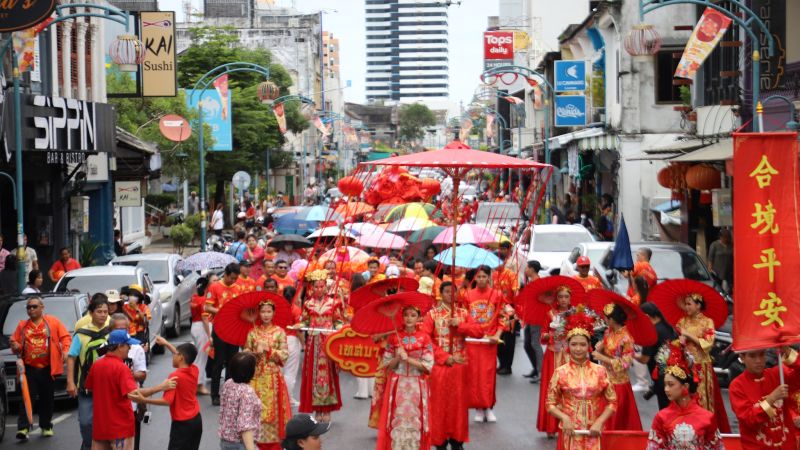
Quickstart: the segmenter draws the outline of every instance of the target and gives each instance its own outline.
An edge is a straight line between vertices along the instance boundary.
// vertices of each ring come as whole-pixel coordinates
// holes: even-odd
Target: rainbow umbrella
[[[415,202],[396,206],[389,211],[384,220],[388,222],[391,222],[405,218],[422,218],[426,219],[435,218],[443,218],[444,214],[441,210],[437,210],[435,205],[428,203]]]
[[[443,226],[433,226],[425,228],[412,232],[407,239],[409,243],[414,243],[422,241],[433,241],[440,233],[447,228]]]
[[[411,232],[434,226],[438,225],[426,218],[405,218],[391,223],[386,229],[386,231],[396,233]]]

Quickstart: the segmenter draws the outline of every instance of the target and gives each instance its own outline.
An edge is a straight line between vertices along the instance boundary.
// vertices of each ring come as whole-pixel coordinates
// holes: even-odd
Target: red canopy
[[[438,167],[442,168],[461,167],[499,168],[518,169],[551,168],[552,166],[534,161],[515,158],[491,152],[471,149],[460,141],[457,140],[447,144],[443,149],[417,153],[360,163],[361,166],[371,165],[394,166]]]

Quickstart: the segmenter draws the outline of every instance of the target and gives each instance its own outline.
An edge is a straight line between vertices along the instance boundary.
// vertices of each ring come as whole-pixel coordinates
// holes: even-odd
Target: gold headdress
[[[306,274],[306,280],[313,282],[319,281],[323,281],[327,280],[328,276],[327,270],[321,269],[317,269]]]
[[[603,309],[603,313],[607,316],[611,315],[613,313],[615,305],[614,303],[609,303],[605,305]]]
[[[584,336],[590,341],[594,330],[594,324],[595,320],[584,312],[584,308],[583,305],[579,305],[576,309],[575,313],[569,315],[566,319],[566,332],[567,330],[566,338],[568,342],[571,337],[579,335]]]

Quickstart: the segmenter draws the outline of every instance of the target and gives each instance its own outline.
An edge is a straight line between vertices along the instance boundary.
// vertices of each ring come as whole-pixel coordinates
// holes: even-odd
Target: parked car
[[[562,263],[570,254],[577,245],[596,241],[587,229],[580,225],[556,224],[533,225],[528,256],[528,261],[535,260],[539,261],[542,266],[541,274],[545,276],[559,273]]]
[[[638,249],[646,247],[652,251],[652,256],[650,262],[657,275],[659,282],[671,279],[679,279],[683,278],[701,282],[716,289],[726,300],[730,301],[730,297],[725,293],[720,285],[714,279],[704,263],[693,249],[687,245],[680,243],[652,242],[631,243],[632,256],[635,262],[635,254]],[[612,244],[606,251],[602,259],[602,265],[605,270],[606,279],[618,293],[625,294],[628,288],[628,279],[618,275],[617,271],[611,269],[610,265],[611,255],[614,248]]]
[[[21,398],[21,392],[17,382],[16,355],[11,351],[9,343],[10,338],[20,321],[28,318],[26,308],[28,296],[13,296],[4,298],[0,304],[0,322],[2,326],[2,335],[0,335],[0,359],[6,375],[5,384],[8,400],[12,402],[18,402]],[[69,333],[73,335],[75,324],[85,311],[88,304],[88,295],[81,293],[49,293],[41,295],[45,308],[45,314],[56,317],[62,322]],[[69,399],[66,389],[66,360],[64,373],[55,379],[54,394],[56,399]]]
[[[8,391],[9,386],[7,381],[9,376],[6,375],[5,369],[1,364],[0,367],[0,386],[5,386],[5,388],[0,388],[0,442],[3,440],[6,428],[6,422],[8,411]]]
[[[475,223],[495,231],[510,231],[511,228],[519,224],[521,215],[519,204],[512,202],[483,202],[479,204],[475,214]]]
[[[601,264],[605,251],[614,243],[610,242],[597,241],[599,242],[590,242],[578,244],[569,255],[561,264],[560,275],[571,276],[577,275],[578,272],[575,266],[578,258],[582,256],[588,256],[591,262],[591,273],[599,278],[603,282],[605,289],[610,289],[610,284],[604,275],[606,271]]]
[[[87,294],[90,298],[93,294],[113,289],[118,290],[122,287],[137,284],[143,287],[146,295],[146,301],[151,311],[151,319],[149,323],[149,345],[155,354],[163,353],[164,349],[155,344],[155,336],[163,333],[163,315],[161,302],[151,300],[159,298],[159,292],[154,286],[148,274],[143,268],[127,266],[98,266],[79,269],[67,272],[58,282],[53,292],[61,293],[66,292]]]
[[[176,265],[183,259],[180,255],[165,253],[128,255],[116,257],[110,261],[109,265],[116,266],[126,266],[139,267],[145,270],[153,283],[158,295],[157,300],[161,303],[164,327],[169,337],[179,336],[182,325],[191,325],[191,313],[190,308],[196,277],[191,275],[185,277],[177,272]]]

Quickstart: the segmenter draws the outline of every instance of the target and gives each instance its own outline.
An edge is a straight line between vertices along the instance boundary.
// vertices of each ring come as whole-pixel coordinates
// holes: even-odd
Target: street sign
[[[584,61],[572,60],[565,60],[561,61],[555,61],[555,92],[567,92],[582,91],[586,89],[586,64]]]
[[[15,31],[32,27],[47,19],[53,12],[57,4],[56,0],[42,0],[40,1],[0,1],[0,33]]]
[[[233,175],[232,182],[237,189],[241,191],[248,189],[251,183],[251,179],[250,175],[246,172],[242,171],[238,171]]]
[[[114,186],[115,188],[115,203],[116,207],[138,207],[142,206],[141,185],[140,181],[117,181]]]
[[[555,97],[555,126],[559,127],[586,126],[586,97],[582,95],[560,95]]]

